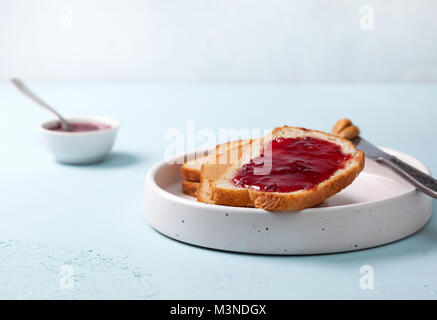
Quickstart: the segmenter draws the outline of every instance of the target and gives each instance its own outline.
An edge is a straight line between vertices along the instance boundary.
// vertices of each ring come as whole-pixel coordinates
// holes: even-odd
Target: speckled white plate
[[[430,219],[432,202],[431,198],[419,192],[407,182],[384,166],[366,158],[366,167],[352,185],[317,207],[297,212],[268,212],[260,209],[231,207],[198,203],[196,199],[182,194],[180,165],[162,162],[155,165],[147,174],[145,192],[145,211],[146,217],[153,228],[171,238],[187,243],[210,248],[239,252],[263,254],[317,254],[349,251],[378,246],[404,238],[420,230]],[[413,157],[397,151],[385,149],[386,152],[391,153],[422,171],[429,173],[425,165]]]

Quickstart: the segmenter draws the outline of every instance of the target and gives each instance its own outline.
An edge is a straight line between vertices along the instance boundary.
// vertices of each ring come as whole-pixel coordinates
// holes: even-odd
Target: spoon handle
[[[11,78],[11,82],[25,95],[34,101],[54,114],[59,118],[62,128],[67,131],[71,131],[71,128],[68,122],[55,110],[37,96],[20,80],[16,78],[12,79]]]

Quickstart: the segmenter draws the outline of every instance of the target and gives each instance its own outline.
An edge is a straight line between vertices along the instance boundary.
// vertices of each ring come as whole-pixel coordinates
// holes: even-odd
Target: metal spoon
[[[21,92],[32,100],[40,105],[50,111],[57,116],[61,125],[61,128],[66,131],[72,131],[69,123],[55,110],[37,96],[20,80],[16,78],[12,78],[11,81]]]

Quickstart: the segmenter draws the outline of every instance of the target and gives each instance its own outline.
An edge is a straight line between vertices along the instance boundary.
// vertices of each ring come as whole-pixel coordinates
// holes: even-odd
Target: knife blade
[[[380,149],[361,137],[358,137],[351,141],[357,148],[365,153],[366,157],[370,158],[378,162],[388,166],[411,183],[418,189],[424,193],[434,198],[437,198],[437,180],[394,156],[387,153]]]
[[[355,138],[357,139],[352,140],[353,144],[357,147],[356,148],[364,152],[366,156],[366,157],[370,158],[374,160],[378,160],[380,158],[390,158],[394,156],[388,154],[382,150],[372,144],[366,140],[360,137]]]

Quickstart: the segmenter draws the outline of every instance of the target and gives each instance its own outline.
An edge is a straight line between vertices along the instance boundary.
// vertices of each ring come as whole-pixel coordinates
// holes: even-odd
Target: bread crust
[[[340,142],[352,150],[354,150],[352,160],[353,164],[342,172],[319,184],[316,188],[309,190],[300,190],[296,192],[286,193],[257,191],[249,188],[228,188],[217,186],[216,181],[224,178],[228,172],[219,177],[211,186],[211,197],[216,204],[232,206],[253,207],[271,211],[300,210],[318,205],[328,198],[339,192],[351,184],[358,175],[364,168],[365,157],[363,151],[357,151],[352,143],[347,140],[321,131],[285,126],[277,128],[272,131],[272,137],[286,129],[301,130],[304,132],[312,134],[317,133],[321,134],[327,139]],[[233,171],[233,168],[228,169]]]
[[[211,198],[214,204],[224,205],[228,206],[247,207],[255,207],[255,203],[250,199],[249,189],[230,190],[222,188],[217,187],[211,184]]]
[[[200,172],[198,169],[189,167],[184,164],[183,166],[182,164],[181,170],[182,176],[185,181],[198,182],[200,181]]]
[[[182,189],[183,193],[193,197],[196,197],[198,193],[200,183],[191,181],[183,180],[182,183]]]
[[[203,179],[202,178],[199,184],[199,188],[197,194],[197,201],[200,202],[212,204],[214,204],[214,200],[213,202],[210,195],[210,192],[211,180]]]

